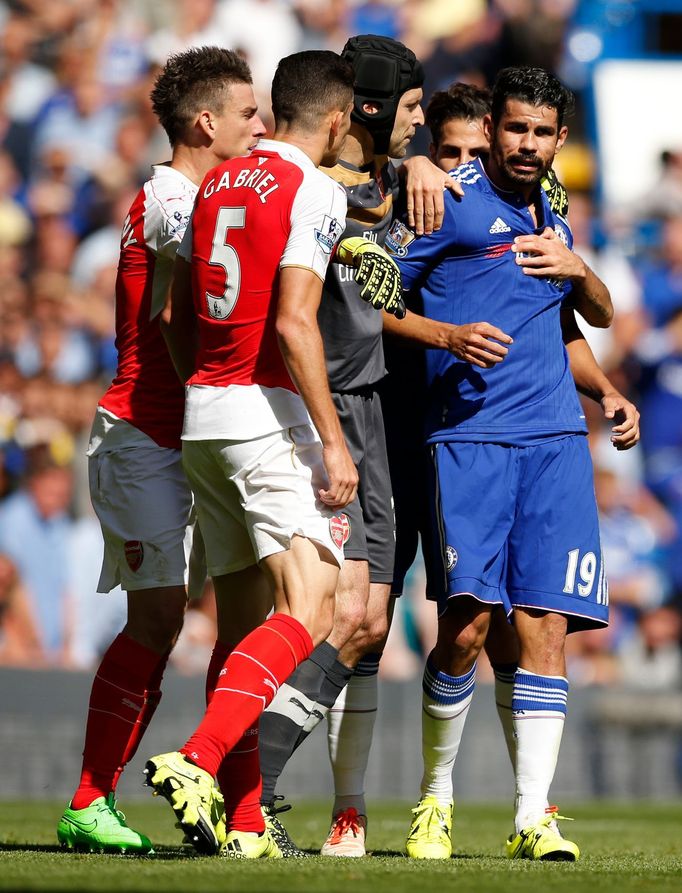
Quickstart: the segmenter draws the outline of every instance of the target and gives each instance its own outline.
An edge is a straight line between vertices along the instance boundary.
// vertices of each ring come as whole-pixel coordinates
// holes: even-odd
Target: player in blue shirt
[[[494,362],[479,358],[491,350],[501,351],[494,358],[501,362],[508,349],[490,339],[504,340],[504,333],[487,323],[456,326],[408,312],[408,318],[398,323],[386,317],[383,330],[399,337],[386,339],[385,352],[389,373],[382,397],[396,518],[396,556],[392,592],[401,593],[405,576],[416,556],[419,537],[426,556],[433,547],[428,515],[429,461],[422,434],[425,354],[414,346],[438,348],[484,368]],[[452,761],[459,745],[461,727],[443,721],[443,712],[452,708],[442,704],[437,681],[427,672],[422,695],[422,723],[427,749],[422,790],[437,792],[421,799],[407,845],[408,855],[418,858],[449,858],[451,854]],[[466,84],[456,83],[430,97],[425,120],[432,133],[431,159],[445,171],[487,154],[490,146],[483,130],[483,118],[490,113],[490,92]],[[594,359],[570,309],[562,311],[562,331],[576,388],[600,403],[607,418],[615,418],[613,445],[620,450],[632,447],[639,439],[637,408],[614,389]],[[518,641],[514,629],[508,622],[502,604],[492,611],[485,647],[495,675],[494,696],[512,766],[517,756],[511,708],[514,676],[518,665]],[[595,325],[609,324],[609,295],[596,290],[579,303],[580,311]],[[541,181],[554,211],[566,218],[568,201],[566,191],[551,173]],[[436,600],[442,587],[442,561],[427,562],[427,597]],[[396,234],[401,232],[400,224],[394,224]]]
[[[554,773],[565,718],[568,683],[565,677],[564,640],[568,631],[607,624],[608,596],[603,571],[585,423],[562,342],[561,310],[571,291],[580,306],[611,308],[604,287],[570,248],[571,236],[566,221],[554,214],[539,184],[568,134],[563,121],[571,96],[555,78],[540,69],[508,69],[501,73],[494,89],[492,115],[485,123],[491,157],[459,167],[457,175],[466,188],[462,200],[447,200],[442,230],[415,242],[406,231],[396,239],[404,283],[421,295],[425,316],[457,326],[475,318],[489,318],[513,339],[502,363],[476,367],[443,350],[427,352],[427,434],[435,471],[432,507],[440,547],[428,562],[442,573],[443,593],[438,643],[427,664],[424,683],[441,693],[445,719],[461,730],[473,690],[476,658],[487,634],[491,612],[500,603],[513,618],[520,643],[520,663],[514,679],[513,703],[517,786],[516,830],[506,845],[510,857],[575,860],[579,848],[559,835],[556,810],[546,811],[548,790]],[[439,744],[425,740],[425,751]]]

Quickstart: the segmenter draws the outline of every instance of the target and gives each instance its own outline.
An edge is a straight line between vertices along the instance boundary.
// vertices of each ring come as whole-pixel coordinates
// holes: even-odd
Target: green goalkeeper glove
[[[338,258],[342,263],[353,266],[356,271],[355,280],[360,287],[360,297],[377,309],[383,309],[401,319],[406,315],[406,308],[402,296],[402,283],[399,268],[382,247],[364,237],[351,237],[342,240],[338,247]]]
[[[569,208],[569,202],[567,190],[558,179],[554,171],[551,167],[541,181],[541,186],[546,193],[549,201],[550,206],[553,212],[565,218],[567,217]]]

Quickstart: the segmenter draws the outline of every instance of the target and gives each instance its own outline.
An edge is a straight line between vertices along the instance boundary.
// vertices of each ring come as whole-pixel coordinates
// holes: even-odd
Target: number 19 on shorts
[[[567,557],[567,564],[563,592],[570,595],[575,593],[577,583],[577,595],[587,599],[592,593],[596,579],[597,581],[596,600],[598,604],[608,604],[607,586],[604,577],[604,570],[603,559],[599,561],[594,552],[588,551],[581,556],[579,549],[569,550]]]

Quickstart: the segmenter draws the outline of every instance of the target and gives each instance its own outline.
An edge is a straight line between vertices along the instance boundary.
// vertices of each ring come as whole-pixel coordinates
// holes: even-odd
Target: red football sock
[[[162,695],[160,688],[163,676],[170,654],[170,650],[159,657],[159,661],[148,682],[148,687],[144,693],[144,705],[133,728],[120,764],[113,779],[112,790],[116,789],[121,773],[136,753],[139,745],[153,717],[160,702]]]
[[[105,654],[94,679],[90,697],[81,779],[71,805],[76,810],[86,807],[99,797],[106,796],[113,790],[127,751],[129,742],[136,730],[136,726],[145,706],[145,692],[150,688],[160,662],[166,658],[120,633]]]
[[[206,702],[207,706],[210,704],[219,676],[220,672],[225,665],[226,661],[230,654],[232,649],[220,641],[216,641],[211,657],[207,671],[205,691]]]
[[[226,755],[217,772],[217,778],[225,803],[225,813],[227,828],[260,833],[265,827],[260,805],[262,782],[259,759],[258,742],[258,724],[247,730],[232,751]],[[206,685],[206,703],[210,704],[220,674],[231,651],[228,645],[216,641],[207,672]]]
[[[243,831],[260,833],[266,829],[260,803],[262,788],[262,779],[260,770],[258,728],[257,722],[253,727],[247,729],[231,751],[224,758],[217,772],[217,780],[224,798],[226,826],[228,830],[236,829]]]
[[[312,639],[301,623],[289,616],[278,612],[243,639],[229,656],[222,670],[210,704],[202,721],[181,751],[201,768],[215,776],[225,755],[232,750],[247,730],[256,724],[257,719],[273,698],[279,687],[300,663],[309,656],[313,648]]]

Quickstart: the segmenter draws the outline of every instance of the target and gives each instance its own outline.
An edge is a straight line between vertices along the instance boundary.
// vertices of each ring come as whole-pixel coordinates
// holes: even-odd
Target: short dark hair
[[[498,74],[492,92],[492,122],[497,125],[503,113],[508,99],[516,99],[536,107],[546,106],[556,109],[559,129],[563,126],[564,120],[574,111],[574,95],[556,77],[544,69],[520,66],[502,69]]]
[[[233,51],[215,46],[203,46],[170,56],[161,72],[156,79],[151,95],[152,107],[167,135],[172,146],[182,139],[193,119],[203,108],[217,114],[221,112],[226,99],[229,86],[234,83],[252,84],[251,72],[245,60]]]
[[[425,115],[425,122],[431,132],[433,142],[438,145],[442,137],[442,126],[451,120],[475,121],[480,119],[491,112],[491,95],[489,90],[485,88],[480,88],[467,84],[456,82],[449,86],[447,90],[434,92],[429,101]]]
[[[323,50],[310,50],[296,53],[281,59],[277,67],[272,84],[272,108],[276,127],[295,125],[310,131],[317,127],[322,116],[334,109],[343,109],[353,101],[354,79],[354,69],[335,52]]]

